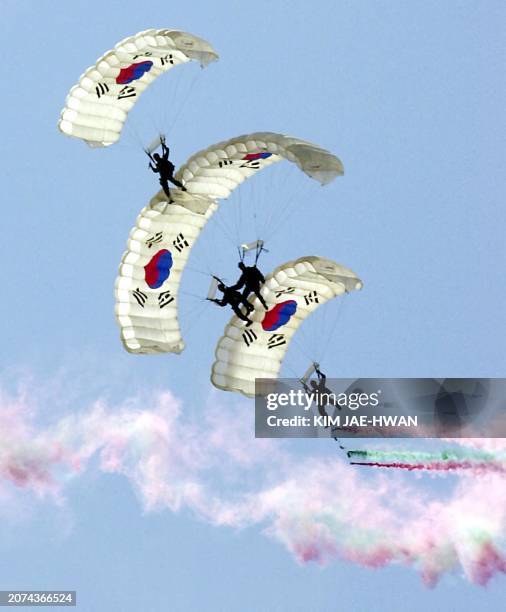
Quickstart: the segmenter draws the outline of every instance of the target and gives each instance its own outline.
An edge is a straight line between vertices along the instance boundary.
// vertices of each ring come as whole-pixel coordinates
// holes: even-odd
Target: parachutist
[[[315,363],[314,369],[319,381],[311,380],[309,386],[304,382],[301,381],[306,394],[310,395],[313,397],[319,413],[323,417],[328,417],[324,407],[330,404],[329,400],[331,397],[335,397],[332,391],[326,387],[326,376]],[[335,401],[333,405],[337,405]],[[328,425],[325,426],[327,429]]]
[[[259,300],[262,304],[265,310],[269,309],[263,297],[260,292],[260,288],[265,281],[265,278],[256,265],[251,266],[247,266],[241,261],[238,266],[242,273],[237,283],[231,289],[238,290],[244,287],[242,294],[242,296],[246,301],[252,292]]]
[[[228,287],[221,282],[220,281],[217,288],[223,293],[223,297],[221,300],[215,299],[208,299],[221,307],[230,305],[233,311],[239,318],[247,323],[249,327],[253,322],[247,315],[254,310],[254,307],[242,296],[240,292],[236,290],[232,287]],[[239,307],[241,303],[246,309],[246,315],[242,313]]]
[[[175,167],[169,159],[170,151],[165,142],[163,136],[160,140],[162,149],[162,156],[155,152],[152,156],[147,150],[146,153],[150,159],[149,168],[155,173],[160,175],[159,180],[161,187],[171,203],[172,199],[168,183],[170,182],[181,189],[183,191],[187,191],[183,184],[173,176]]]

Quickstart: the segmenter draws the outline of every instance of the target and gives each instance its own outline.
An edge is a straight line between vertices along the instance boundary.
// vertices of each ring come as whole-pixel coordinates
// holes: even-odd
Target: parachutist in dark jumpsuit
[[[311,380],[310,382],[311,388],[304,382],[302,384],[306,394],[314,396],[319,414],[323,417],[328,417],[328,415],[324,408],[331,403],[331,398],[333,395],[332,391],[326,387],[326,375],[317,367],[315,367],[315,371],[318,377],[318,381]],[[322,395],[326,395],[325,399]],[[328,428],[328,425],[324,426]]]
[[[261,285],[265,282],[265,278],[256,265],[248,267],[241,261],[238,265],[242,273],[237,283],[231,288],[238,290],[244,287],[242,295],[246,301],[251,293],[254,293],[260,301],[265,309],[268,310],[268,307],[260,292]]]
[[[181,182],[174,178],[173,174],[175,169],[175,167],[169,159],[170,150],[166,145],[164,139],[161,139],[162,155],[161,157],[157,152],[152,155],[147,151],[147,154],[153,164],[149,162],[149,167],[154,173],[158,173],[160,176],[159,181],[165,194],[166,194],[170,203],[172,200],[168,183],[169,181],[183,191],[187,191]]]
[[[230,305],[235,314],[242,320],[246,322],[248,327],[254,322],[246,316],[254,310],[253,306],[247,302],[247,300],[242,296],[240,292],[231,287],[227,287],[223,283],[219,283],[218,288],[223,294],[222,300],[207,298],[221,307]],[[243,314],[239,307],[242,303],[246,308],[246,315]]]

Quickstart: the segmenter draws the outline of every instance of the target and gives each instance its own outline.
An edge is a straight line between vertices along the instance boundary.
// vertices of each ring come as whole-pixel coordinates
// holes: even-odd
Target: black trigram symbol
[[[161,293],[158,295],[158,301],[160,309],[164,308],[164,307],[173,302],[175,298],[170,294],[170,291],[166,291]]]
[[[178,252],[181,252],[184,248],[189,246],[189,244],[182,233],[179,233],[176,237],[176,239],[172,242],[173,246],[177,249]]]
[[[137,288],[133,291],[133,295],[139,305],[143,308],[144,308],[146,302],[148,298],[147,294],[143,293],[139,288]]]
[[[165,56],[160,58],[161,62],[162,67],[163,66],[169,63],[173,65],[174,64],[173,55],[171,54],[169,54]]]
[[[276,298],[279,298],[281,295],[286,294],[290,294],[294,293],[295,289],[295,287],[289,287],[286,289],[280,290],[276,292],[275,293]]]
[[[146,239],[145,243],[148,247],[149,250],[153,245],[153,244],[157,244],[161,242],[163,238],[163,236],[162,232],[157,232],[157,233],[150,237]]]
[[[259,169],[260,167],[260,160],[247,160],[239,167],[243,168],[254,169]]]
[[[134,60],[140,57],[148,57],[152,56],[152,52],[150,51],[145,51],[147,52],[139,53],[133,56],[133,60]]]
[[[246,346],[249,346],[257,340],[258,338],[257,334],[253,331],[248,329],[248,330],[244,331],[242,335],[243,341],[245,342]]]
[[[99,98],[109,92],[109,88],[107,84],[105,83],[98,83],[96,87],[95,86],[95,91],[98,98]]]
[[[287,343],[285,339],[284,334],[272,334],[268,342],[268,349],[272,349],[283,345]]]
[[[127,98],[134,97],[137,95],[135,89],[135,87],[127,86],[125,85],[119,92],[117,98],[118,100]]]
[[[233,160],[230,160],[226,159],[228,160],[223,160],[219,161],[218,166],[221,168],[228,165],[232,165],[233,164]]]
[[[307,306],[311,303],[319,303],[319,299],[318,294],[316,291],[312,291],[310,292],[304,296],[304,299]]]

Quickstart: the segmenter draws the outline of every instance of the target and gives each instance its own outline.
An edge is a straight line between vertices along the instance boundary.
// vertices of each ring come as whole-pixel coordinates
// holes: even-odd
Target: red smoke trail
[[[423,471],[431,471],[446,472],[464,470],[471,470],[476,473],[497,473],[506,474],[506,467],[500,463],[494,462],[456,461],[435,461],[428,463],[413,463],[391,462],[350,462],[350,465],[355,465],[395,469],[402,469],[410,471],[422,470]]]

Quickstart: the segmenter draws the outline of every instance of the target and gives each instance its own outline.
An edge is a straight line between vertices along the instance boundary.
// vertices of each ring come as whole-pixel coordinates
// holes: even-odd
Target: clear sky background
[[[199,419],[210,404],[232,406],[237,417],[253,425],[253,403],[211,390],[209,374],[215,344],[229,315],[211,305],[202,308],[190,295],[207,291],[207,280],[193,270],[183,278],[182,327],[189,330],[187,350],[180,356],[133,357],[123,350],[114,318],[114,280],[133,220],[158,187],[132,134],[134,130],[147,144],[156,134],[153,126],[166,128],[176,166],[196,151],[231,136],[261,130],[282,132],[315,142],[341,157],[346,174],[324,189],[282,163],[272,174],[240,189],[243,207],[250,197],[259,199],[259,218],[290,192],[298,205],[276,232],[261,266],[267,271],[289,259],[312,254],[330,257],[354,270],[364,280],[363,292],[347,297],[323,367],[333,377],[373,376],[502,377],[506,370],[504,310],[506,256],[504,195],[504,27],[506,12],[504,2],[373,1],[171,2],[64,2],[1,0],[2,70],[2,230],[1,251],[2,388],[11,390],[27,379],[37,392],[38,418],[46,425],[103,397],[112,404],[168,387],[182,402],[184,412]],[[262,526],[239,530],[211,526],[188,511],[147,513],[126,478],[90,471],[70,483],[60,504],[18,495],[2,512],[0,588],[77,588],[82,610],[312,610],[395,611],[500,609],[504,604],[504,578],[495,578],[486,589],[469,584],[458,573],[444,577],[435,590],[427,590],[413,570],[396,566],[374,571],[339,561],[324,567],[298,564],[280,544],[261,534]],[[140,99],[127,132],[119,145],[96,151],[57,132],[56,123],[67,92],[84,69],[121,38],[150,27],[184,29],[211,41],[221,58],[205,71],[185,66],[165,76],[164,84]],[[217,273],[233,274],[237,253],[217,227],[203,235],[193,265],[209,255]],[[301,441],[293,446],[294,455],[333,456],[323,440]],[[307,359],[291,346],[289,367],[306,369]],[[252,240],[249,225],[239,239]],[[276,181],[286,170],[288,186]],[[231,223],[230,210],[223,212],[223,223]]]

